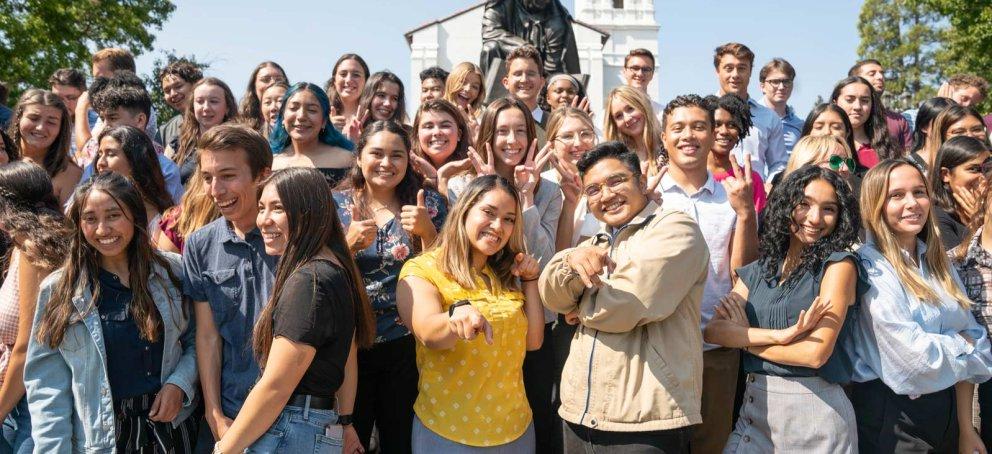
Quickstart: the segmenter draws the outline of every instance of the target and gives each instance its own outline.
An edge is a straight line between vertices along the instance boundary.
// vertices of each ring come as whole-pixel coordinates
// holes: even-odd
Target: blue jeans
[[[325,426],[337,423],[337,413],[332,410],[317,410],[304,407],[286,406],[268,431],[246,450],[246,453],[299,453],[336,454],[341,452],[343,445],[343,439],[333,438],[325,435]]]
[[[3,436],[0,442],[0,454],[31,454],[34,445],[31,437],[31,422],[26,397],[22,397],[3,422]]]

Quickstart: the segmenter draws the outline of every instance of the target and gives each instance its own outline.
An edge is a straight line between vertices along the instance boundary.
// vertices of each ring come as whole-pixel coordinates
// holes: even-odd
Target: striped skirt
[[[857,453],[857,428],[853,407],[840,385],[830,383],[818,377],[781,377],[756,374],[748,374],[744,396],[739,418],[724,450],[724,454],[767,453],[842,454]]]
[[[156,422],[148,419],[148,415],[157,393],[150,393],[139,396],[114,401],[115,418],[116,452],[120,454],[191,454],[196,443],[198,424],[195,417],[189,417],[176,427],[170,422]]]

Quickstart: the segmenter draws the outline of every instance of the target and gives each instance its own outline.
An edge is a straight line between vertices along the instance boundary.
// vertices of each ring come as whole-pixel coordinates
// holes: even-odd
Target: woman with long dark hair
[[[411,164],[413,169],[422,176],[427,183],[436,188],[439,193],[447,195],[447,183],[449,178],[471,167],[467,152],[473,141],[472,133],[466,122],[465,117],[456,106],[446,100],[434,99],[422,104],[415,117],[412,129],[414,140],[411,151]]]
[[[800,137],[826,135],[832,135],[846,142],[849,148],[852,152],[856,149],[854,139],[854,131],[847,113],[840,107],[835,104],[829,103],[821,103],[814,107],[805,120]],[[859,169],[866,170],[864,166],[859,163]]]
[[[404,86],[401,79],[390,71],[380,71],[371,75],[365,85],[358,103],[358,110],[352,120],[343,130],[344,134],[353,141],[357,141],[363,129],[374,121],[380,121],[391,120],[401,124],[407,124],[408,120],[405,102]]]
[[[72,138],[70,114],[62,100],[52,92],[38,89],[30,89],[22,94],[14,110],[8,133],[17,149],[20,159],[37,164],[45,169],[51,178],[55,197],[64,204],[81,178],[82,170],[69,158],[69,149]]]
[[[142,199],[148,220],[147,232],[150,239],[155,245],[160,230],[159,223],[162,214],[174,204],[171,196],[166,189],[163,176],[153,144],[143,130],[129,126],[120,126],[104,130],[98,137],[99,149],[95,157],[96,171],[100,173],[115,172],[132,179]]]
[[[791,173],[774,188],[765,212],[764,228],[759,244],[759,259],[736,271],[740,278],[732,291],[722,301],[704,333],[706,341],[727,347],[744,348],[743,370],[748,374],[743,406],[735,429],[724,451],[730,453],[767,452],[801,447],[804,452],[824,453],[857,452],[857,435],[853,409],[842,388],[852,378],[851,325],[846,320],[858,301],[856,256],[851,249],[856,242],[860,219],[857,201],[846,181],[835,172],[816,166],[808,165]],[[803,425],[791,423],[805,418]]]
[[[859,164],[867,168],[871,168],[881,160],[891,158],[898,158],[904,156],[905,150],[901,150],[894,144],[888,131],[884,111],[879,94],[866,79],[856,76],[851,76],[840,81],[836,84],[831,94],[831,102],[841,108],[846,112],[852,128],[855,151]]]
[[[927,160],[921,157],[919,153],[925,146],[933,122],[940,113],[956,103],[949,98],[939,97],[933,97],[921,103],[916,115],[913,133],[913,142],[910,151],[910,157],[922,166],[927,166]]]
[[[328,117],[330,113],[330,102],[323,90],[311,83],[301,82],[295,84],[286,92],[275,127],[269,136],[269,143],[273,153],[273,170],[292,167],[312,167],[321,172],[332,189],[344,180],[354,164],[353,143],[330,124]]]
[[[41,281],[55,269],[63,265],[67,251],[69,234],[59,205],[52,193],[51,179],[42,167],[26,162],[13,162],[0,167],[0,223],[4,233],[12,242],[4,262],[6,275],[0,288],[0,381],[0,420],[5,421],[3,439],[7,446],[0,448],[2,452],[25,454],[32,452],[31,423],[25,392],[23,369]]]
[[[353,53],[345,53],[335,63],[332,69],[332,74],[324,88],[330,101],[330,109],[329,119],[336,129],[342,132],[357,114],[359,101],[367,81],[371,74],[368,66],[362,57]]]
[[[116,173],[105,173],[81,185],[76,191],[68,215],[72,232],[68,256],[63,268],[52,273],[42,284],[24,371],[28,402],[32,415],[32,434],[36,452],[93,451],[127,453],[161,452],[190,453],[196,436],[197,421],[193,416],[198,394],[193,324],[190,309],[180,294],[180,257],[155,251],[143,227],[148,223],[140,193],[130,180]]]
[[[493,452],[534,452],[535,440],[532,414],[525,391],[522,369],[526,352],[540,348],[544,339],[544,317],[537,286],[540,269],[537,260],[525,253],[520,196],[511,183],[499,175],[484,175],[473,180],[453,207],[434,247],[404,265],[397,290],[397,305],[402,319],[417,339],[417,363],[420,376],[412,438],[412,452],[417,453],[477,452],[476,448],[488,448]]]
[[[928,452],[983,452],[985,447],[971,426],[974,383],[984,382],[992,376],[992,355],[987,334],[970,311],[972,305],[942,246],[933,214],[931,189],[920,168],[907,159],[884,160],[868,171],[863,180],[860,201],[868,239],[857,253],[869,286],[860,303],[854,336],[856,356],[851,397],[856,417],[860,452],[877,453]]]
[[[183,121],[177,141],[167,146],[166,154],[171,157],[180,168],[180,174],[181,182],[185,185],[197,166],[196,145],[199,138],[202,134],[212,127],[229,121],[237,117],[237,105],[233,94],[228,85],[221,80],[213,77],[205,77],[194,84],[189,102],[189,106],[184,113]]]
[[[266,123],[262,109],[261,102],[263,94],[268,87],[277,83],[289,83],[283,67],[272,61],[265,61],[256,66],[250,75],[248,84],[239,104],[238,113],[244,123],[264,135],[266,130],[265,125]]]
[[[973,220],[978,216],[982,197],[988,184],[985,172],[989,170],[987,162],[990,157],[990,146],[983,141],[969,136],[957,136],[945,141],[937,151],[934,164],[936,170],[929,174],[930,184],[933,189],[933,204],[941,242],[948,251],[959,245],[965,238]]]
[[[396,305],[396,290],[397,280],[404,263],[432,245],[444,222],[447,212],[445,200],[438,192],[424,187],[422,177],[411,169],[409,158],[410,139],[402,125],[392,121],[377,121],[370,125],[359,140],[357,162],[348,179],[341,185],[342,191],[334,194],[339,216],[347,230],[346,239],[361,272],[370,303],[376,319],[376,335],[373,347],[358,353],[359,370],[358,391],[355,409],[355,428],[367,450],[373,426],[378,428],[383,452],[409,452],[414,402],[416,398],[418,378],[414,342],[408,327],[400,321]]]
[[[280,257],[270,300],[256,322],[251,347],[263,371],[259,380],[253,387],[236,419],[215,447],[215,452],[302,452],[325,453],[340,452],[342,444],[350,454],[358,441],[351,423],[357,379],[357,349],[371,346],[375,334],[374,323],[359,271],[345,242],[344,233],[336,212],[331,192],[320,171],[306,168],[290,168],[276,171],[261,185],[257,221],[263,237],[266,253]]]
[[[935,161],[939,150],[946,141],[957,136],[969,136],[988,144],[988,132],[984,124],[981,114],[973,108],[953,104],[938,113],[930,124],[930,128],[923,146],[916,154],[915,159],[925,163],[924,171],[929,173],[936,168]]]

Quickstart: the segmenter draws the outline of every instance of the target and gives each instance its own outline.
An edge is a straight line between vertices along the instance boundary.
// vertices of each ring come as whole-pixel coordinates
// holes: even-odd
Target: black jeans
[[[359,373],[358,384],[353,420],[356,431],[366,450],[368,450],[373,425],[377,427],[379,432],[379,452],[386,454],[411,452],[411,436],[413,420],[413,406],[418,393],[418,380],[419,376],[416,364],[415,342],[411,334],[398,339],[374,345],[371,349],[358,352]]]
[[[689,454],[690,431],[688,427],[667,430],[640,432],[616,432],[602,431],[571,423],[564,422],[564,448],[566,453],[575,454]]]
[[[863,453],[957,453],[958,441],[958,429],[954,387],[912,399],[903,395],[897,395],[880,380],[852,384],[851,400],[857,420],[859,451]]]
[[[568,325],[565,321],[564,315],[559,315],[552,329],[552,341],[554,350],[555,370],[552,409],[552,425],[551,454],[564,454],[562,425],[562,421],[558,413],[561,403],[561,381],[563,369],[569,353],[572,340],[578,325]]]
[[[978,394],[979,412],[981,419],[980,436],[987,449],[992,446],[992,380],[978,385]]]
[[[544,341],[540,349],[526,352],[523,368],[523,376],[526,395],[532,412],[536,439],[536,453],[553,453],[554,421],[554,412],[553,408],[555,375],[555,359],[552,332],[552,323],[547,323],[544,329]]]

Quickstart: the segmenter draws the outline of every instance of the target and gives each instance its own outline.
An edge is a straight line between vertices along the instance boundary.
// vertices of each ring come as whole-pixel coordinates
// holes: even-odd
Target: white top
[[[710,253],[710,265],[701,303],[701,328],[705,327],[713,316],[720,299],[732,290],[730,254],[731,242],[736,223],[736,214],[731,206],[727,195],[723,186],[714,180],[712,174],[708,172],[707,182],[694,194],[687,194],[668,173],[660,181],[663,197],[663,206],[667,209],[673,209],[683,211],[697,222],[701,230]],[[720,346],[704,343],[704,350],[712,350]]]

